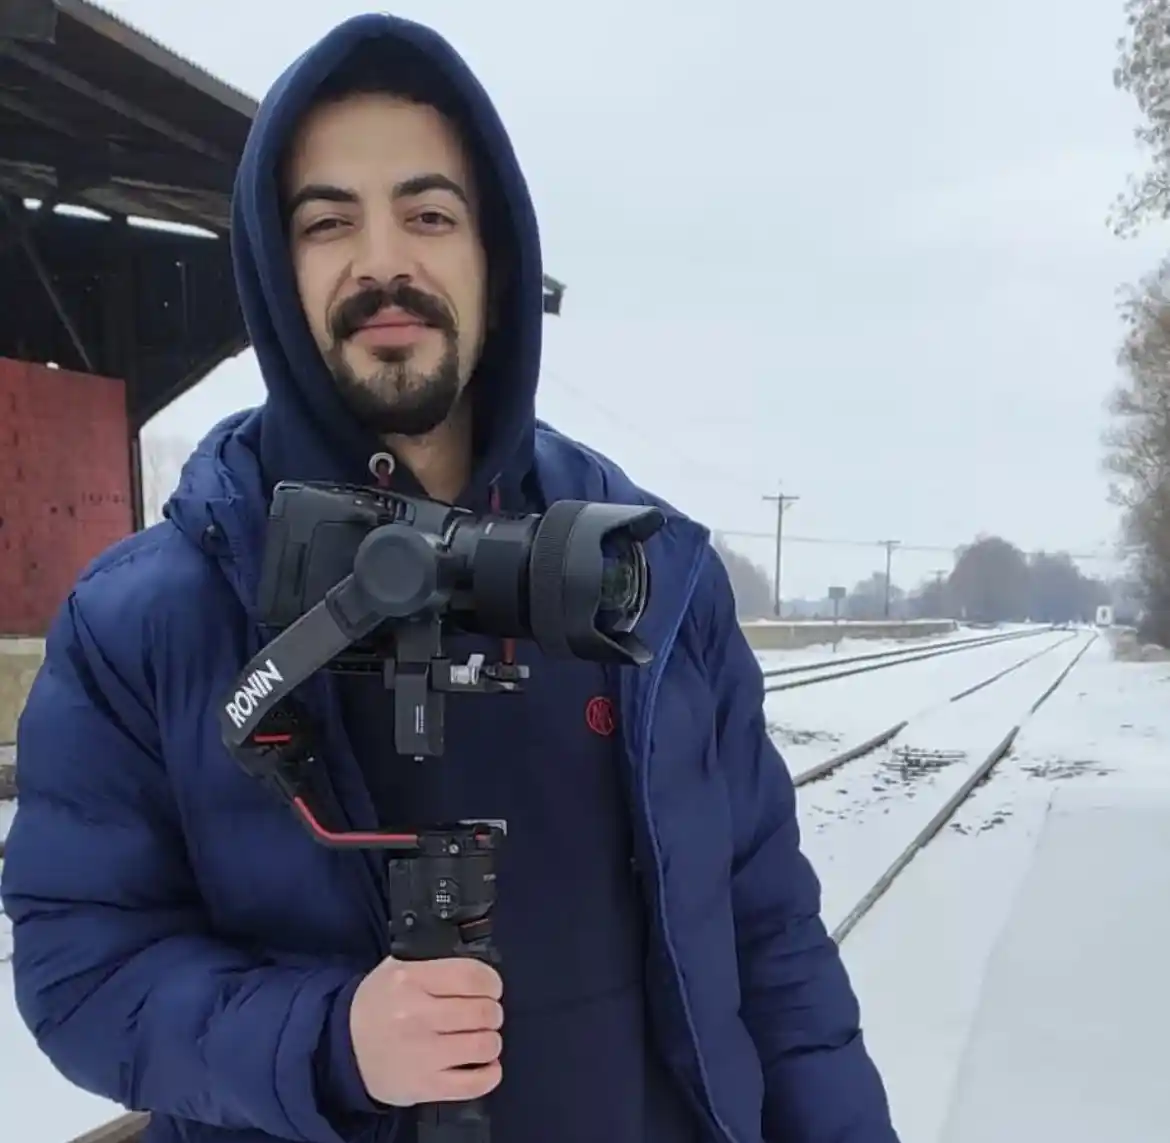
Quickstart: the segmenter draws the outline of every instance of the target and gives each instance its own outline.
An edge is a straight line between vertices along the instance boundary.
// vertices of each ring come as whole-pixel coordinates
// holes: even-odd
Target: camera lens
[[[634,542],[627,536],[619,534],[607,537],[602,550],[602,575],[597,617],[601,627],[610,632],[629,632],[640,618],[646,603],[648,580],[646,561],[641,545]]]
[[[599,611],[624,611],[637,604],[637,575],[632,553],[628,550],[618,554],[603,554],[603,565],[599,603]]]
[[[651,576],[643,544],[663,525],[664,517],[658,508],[593,502],[560,500],[550,504],[532,534],[528,582],[528,629],[537,643],[550,655],[643,665],[652,658],[651,651],[632,633],[647,605]]]

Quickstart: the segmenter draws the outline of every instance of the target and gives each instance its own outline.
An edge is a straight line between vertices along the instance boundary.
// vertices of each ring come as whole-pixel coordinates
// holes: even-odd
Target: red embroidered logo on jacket
[[[589,700],[586,707],[586,722],[590,730],[601,736],[608,737],[614,733],[616,726],[616,721],[613,703],[608,697],[598,696]]]

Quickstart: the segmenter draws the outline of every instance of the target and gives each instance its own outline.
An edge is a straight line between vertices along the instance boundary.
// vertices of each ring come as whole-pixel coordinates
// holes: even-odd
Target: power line
[[[545,369],[557,387],[582,403],[588,405],[615,426],[645,441],[645,427],[632,422],[620,413],[556,373]],[[745,477],[712,463],[711,458],[680,454],[675,449],[671,455],[675,465],[690,476],[700,475],[745,490],[748,486]],[[886,541],[852,538],[834,538],[794,535],[787,535],[782,539],[793,544],[871,548],[883,548]],[[1109,552],[1075,553],[1052,547],[1025,552],[1027,556],[1046,554],[1067,554],[1074,560],[1113,562],[1119,557]],[[945,554],[953,558],[965,544],[898,544],[899,551],[926,554]],[[731,538],[775,540],[775,533],[714,528],[719,534]],[[771,502],[776,497],[764,497]]]
[[[886,541],[856,538],[836,538],[786,534],[785,543],[845,547],[884,548]],[[1103,561],[1115,562],[1119,556],[1111,552],[1098,552],[1087,553],[1067,552],[1055,546],[1026,552],[1025,555],[1056,554],[1066,554],[1074,560]],[[959,550],[970,545],[970,541],[964,544],[940,545],[899,544],[898,549],[904,552],[934,554],[944,553],[953,557]],[[732,538],[773,540],[775,533],[758,531],[721,529],[715,528],[719,535]]]
[[[774,614],[776,618],[781,618],[781,583],[782,561],[783,527],[784,516],[787,506],[798,501],[798,496],[786,495],[781,492],[775,495],[765,495],[762,499],[766,502],[774,502],[776,506],[774,595]]]

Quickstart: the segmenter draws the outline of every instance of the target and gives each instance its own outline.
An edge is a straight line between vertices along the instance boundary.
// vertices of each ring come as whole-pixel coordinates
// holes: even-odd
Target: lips
[[[360,329],[428,328],[430,324],[419,318],[399,311],[400,312],[386,312],[378,314],[361,325]]]

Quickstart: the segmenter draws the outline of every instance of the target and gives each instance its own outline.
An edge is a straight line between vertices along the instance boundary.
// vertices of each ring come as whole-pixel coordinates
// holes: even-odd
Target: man
[[[896,1143],[880,1081],[863,1047],[855,998],[819,916],[819,883],[799,850],[792,784],[764,729],[761,674],[738,628],[728,579],[702,528],[673,511],[651,546],[654,598],[639,630],[657,654],[645,670],[545,660],[533,646],[518,648],[532,679],[519,697],[451,699],[445,756],[420,765],[393,754],[392,706],[377,679],[315,679],[306,698],[325,743],[325,793],[351,829],[488,817],[509,823],[499,865],[496,931],[502,973],[468,960],[402,965],[389,958],[384,870],[372,856],[317,847],[266,789],[246,777],[220,744],[215,711],[260,640],[255,611],[267,498],[278,479],[381,482],[477,509],[538,510],[560,498],[653,503],[612,464],[534,420],[542,319],[542,271],[535,215],[512,148],[488,99],[453,50],[432,31],[385,15],[347,21],[297,62],[271,90],[251,133],[235,190],[233,239],[240,298],[269,393],[265,406],[220,425],[190,460],[164,523],[125,541],[88,568],[60,614],[19,730],[20,806],[9,841],[3,898],[14,925],[17,1004],[43,1050],[69,1080],[133,1108],[150,1110],[156,1143],[412,1140],[415,1105],[487,1096],[497,1143]],[[461,637],[459,655],[492,646]]]

